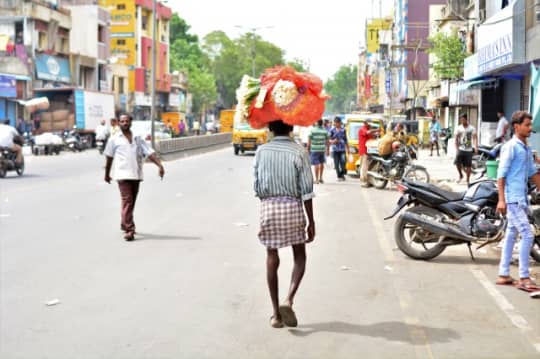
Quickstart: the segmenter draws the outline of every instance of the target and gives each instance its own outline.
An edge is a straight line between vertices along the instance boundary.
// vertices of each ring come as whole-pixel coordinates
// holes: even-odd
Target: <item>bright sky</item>
[[[215,30],[222,30],[234,39],[249,28],[261,27],[257,32],[262,38],[275,44],[286,51],[286,59],[300,58],[308,63],[311,71],[325,80],[332,76],[342,64],[357,64],[360,45],[364,43],[364,29],[366,19],[372,17],[372,1],[374,5],[374,16],[379,17],[379,0],[342,0],[320,1],[296,0],[276,0],[260,2],[251,0],[169,0],[167,4],[191,25],[191,31],[201,37]],[[383,15],[389,15],[393,0],[382,0]],[[243,30],[237,28],[236,25],[243,26]]]

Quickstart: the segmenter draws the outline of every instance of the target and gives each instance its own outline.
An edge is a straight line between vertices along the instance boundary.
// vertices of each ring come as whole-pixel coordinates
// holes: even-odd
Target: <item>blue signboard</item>
[[[16,84],[16,78],[13,76],[4,75],[0,75],[0,97],[17,97]]]
[[[63,58],[55,56],[40,54],[35,57],[36,71],[37,78],[44,80],[55,81],[67,83],[71,83],[71,76],[70,67],[68,59]]]

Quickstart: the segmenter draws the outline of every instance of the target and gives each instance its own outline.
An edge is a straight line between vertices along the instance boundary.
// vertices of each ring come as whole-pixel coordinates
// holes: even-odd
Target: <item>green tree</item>
[[[264,40],[259,36],[252,33],[247,33],[236,39],[231,39],[222,31],[215,31],[204,37],[202,48],[211,63],[211,68],[215,77],[219,96],[218,105],[225,108],[231,108],[236,102],[236,91],[244,74],[252,75],[254,66],[255,70],[255,76],[258,77],[267,68],[284,64],[284,51],[276,45]],[[296,62],[301,63],[297,59]]]
[[[287,62],[287,65],[293,67],[296,71],[303,72],[309,72],[309,64],[305,61],[301,59],[295,58],[294,59]]]
[[[325,83],[325,91],[332,97],[327,101],[326,112],[329,113],[342,113],[349,112],[351,108],[351,103],[356,103],[357,91],[357,82],[358,70],[356,65],[349,65],[342,65],[337,72]]]
[[[429,40],[432,46],[428,51],[432,54],[436,56],[436,60],[432,65],[434,71],[439,79],[459,79],[463,77],[464,59],[468,56],[464,49],[464,44],[458,36],[456,30],[453,33],[448,35],[444,33],[440,32],[430,37]]]
[[[189,33],[190,27],[187,23],[176,14],[174,14],[171,20],[170,31],[170,66],[172,71],[178,70],[187,73],[188,77],[188,90],[193,96],[193,109],[194,114],[200,114],[204,109],[208,109],[216,103],[217,95],[216,82],[210,67],[210,61],[206,55],[202,50],[199,43],[198,37]]]

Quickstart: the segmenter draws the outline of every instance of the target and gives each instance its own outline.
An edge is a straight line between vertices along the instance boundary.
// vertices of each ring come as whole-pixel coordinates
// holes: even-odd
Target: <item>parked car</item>
[[[148,143],[150,143],[152,139],[151,136],[151,121],[136,120],[132,122],[131,130],[134,135],[139,136],[144,139]],[[155,136],[155,140],[158,141],[172,138],[170,131],[165,124],[156,121],[154,130]]]

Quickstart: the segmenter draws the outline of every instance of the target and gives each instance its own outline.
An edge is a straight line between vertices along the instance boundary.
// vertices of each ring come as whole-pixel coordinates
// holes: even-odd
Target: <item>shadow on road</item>
[[[367,325],[352,324],[338,321],[333,322],[308,324],[299,326],[298,329],[289,329],[290,334],[301,337],[322,332],[330,333],[351,334],[380,338],[384,338],[390,341],[403,342],[414,344],[424,344],[419,342],[419,333],[426,333],[427,338],[425,340],[429,343],[445,343],[457,340],[461,338],[457,332],[451,329],[430,327],[419,325],[408,325],[402,322],[384,322]]]
[[[142,233],[137,233],[136,238],[137,241],[142,240],[202,240],[202,238],[200,237],[189,236],[169,235],[158,234]]]
[[[470,256],[445,256],[443,255],[431,260],[430,259],[430,263],[453,264],[457,264],[461,265],[465,264],[490,265],[498,265],[500,260],[500,254],[494,257],[475,257],[475,260],[473,261]]]

